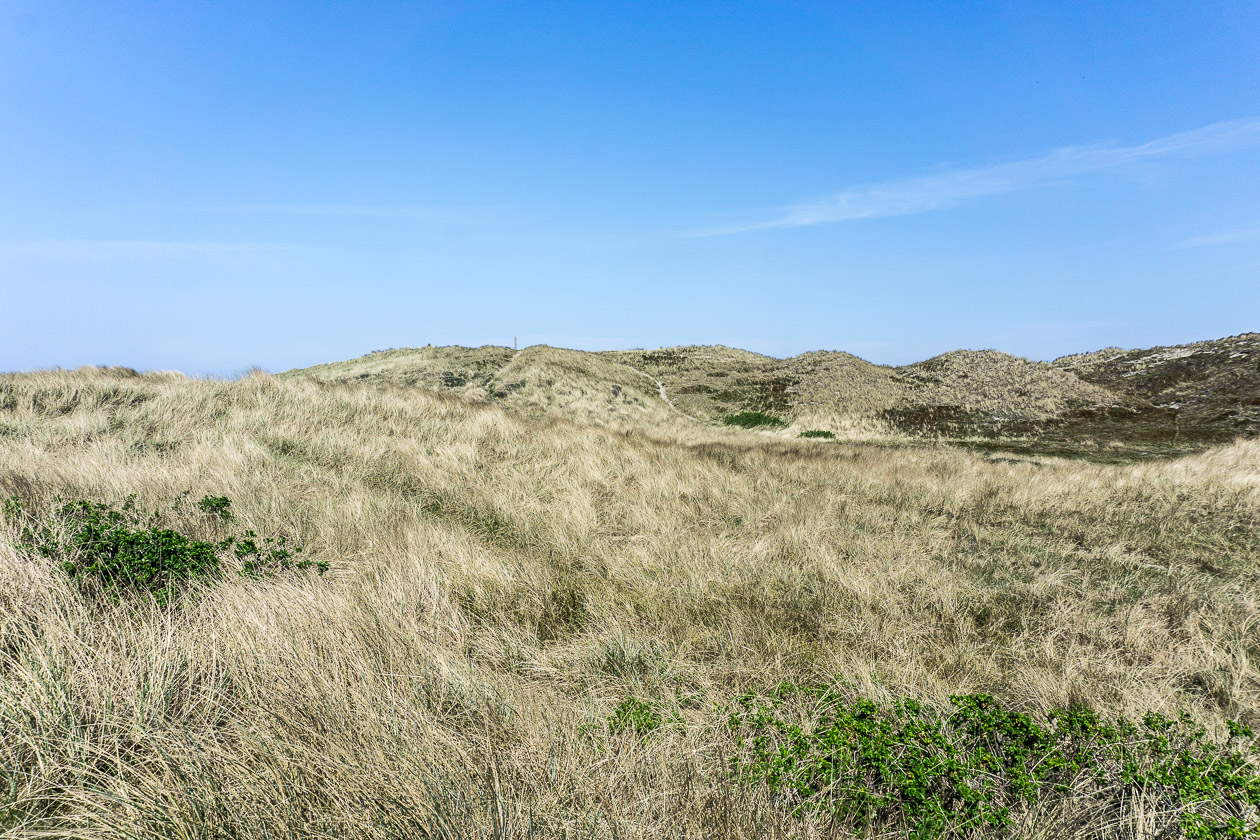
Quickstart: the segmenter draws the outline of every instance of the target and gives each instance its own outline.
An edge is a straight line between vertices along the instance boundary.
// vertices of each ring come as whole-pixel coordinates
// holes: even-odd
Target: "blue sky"
[[[543,343],[591,350],[717,342],[781,356],[817,349],[844,349],[877,362],[903,364],[955,348],[994,348],[1038,359],[1107,346],[1146,347],[1260,331],[1260,4],[1242,3],[368,3],[0,2],[0,371],[100,363],[226,375],[254,364],[276,371],[402,345]]]

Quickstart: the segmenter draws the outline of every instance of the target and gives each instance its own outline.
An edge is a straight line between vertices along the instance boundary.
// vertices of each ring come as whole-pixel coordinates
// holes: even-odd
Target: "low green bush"
[[[757,411],[746,411],[726,416],[721,420],[724,424],[747,428],[766,427],[775,428],[787,426],[786,422],[777,417]]]
[[[18,498],[7,499],[4,506],[5,519],[21,522],[18,547],[54,560],[73,580],[95,582],[113,596],[125,591],[147,593],[165,605],[193,581],[212,577],[220,573],[220,555],[229,551],[240,561],[242,574],[256,576],[285,570],[314,568],[321,574],[327,571],[328,563],[294,559],[303,548],[291,545],[285,535],[261,538],[252,530],[215,541],[194,538],[164,525],[166,518],[159,510],[146,516],[137,509],[134,495],[118,506],[81,499],[62,503],[48,516],[40,519],[26,515]],[[229,498],[205,496],[194,507],[210,522],[226,523],[234,519]],[[188,492],[178,495],[171,510],[180,511],[187,507]]]
[[[660,727],[663,719],[660,713],[651,702],[640,700],[631,696],[626,698],[609,717],[608,724],[609,731],[614,734],[631,731],[641,736],[648,734]]]
[[[908,698],[882,709],[869,700],[848,698],[836,687],[784,684],[766,695],[746,694],[734,703],[727,724],[737,735],[740,751],[730,759],[734,774],[745,783],[765,784],[801,812],[823,812],[858,833],[897,827],[916,839],[951,835],[1002,836],[1013,806],[1053,794],[1118,801],[1141,794],[1163,800],[1178,816],[1186,838],[1260,837],[1255,807],[1260,804],[1260,780],[1254,760],[1255,742],[1251,729],[1231,721],[1227,739],[1215,742],[1187,714],[1175,719],[1148,713],[1138,725],[1122,717],[1109,723],[1089,709],[1054,710],[1040,720],[1004,709],[991,695],[952,696],[953,714],[940,715]]]
[[[800,433],[798,437],[805,438],[817,438],[834,439],[835,435],[833,432],[824,430],[808,430]]]
[[[681,720],[677,714],[664,712],[657,702],[640,700],[628,695],[607,719],[608,731],[614,735],[626,732],[631,732],[643,738],[667,724],[677,726],[681,725]]]
[[[227,497],[215,497],[207,495],[197,502],[196,507],[203,512],[224,521],[231,521],[234,517],[230,510],[231,503]],[[178,508],[183,499],[188,496],[190,492],[186,491],[181,497],[177,497],[176,508]]]

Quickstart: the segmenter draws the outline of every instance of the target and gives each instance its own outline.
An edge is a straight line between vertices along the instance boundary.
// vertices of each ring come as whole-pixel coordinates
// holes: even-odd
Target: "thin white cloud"
[[[770,220],[709,231],[703,235],[719,235],[770,229],[799,227],[862,219],[910,215],[954,207],[976,199],[1042,186],[1119,168],[1143,160],[1165,156],[1200,154],[1260,144],[1260,117],[1217,123],[1134,146],[1096,145],[1061,148],[1036,157],[987,166],[854,186],[825,199],[784,207]]]
[[[1215,233],[1191,238],[1179,243],[1179,247],[1185,248],[1232,244],[1254,241],[1260,239],[1260,224],[1250,227],[1236,228]]]

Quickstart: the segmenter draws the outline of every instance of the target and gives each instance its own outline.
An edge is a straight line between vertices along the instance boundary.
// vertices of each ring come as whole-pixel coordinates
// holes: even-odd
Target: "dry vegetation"
[[[1109,462],[1186,454],[1260,433],[1260,334],[1244,334],[1181,346],[1124,351],[1113,348],[1042,363],[991,350],[953,352],[899,368],[877,365],[842,352],[811,352],[783,360],[723,346],[691,346],[643,350],[584,352],[537,346],[516,353],[500,347],[393,350],[283,374],[332,380],[375,381],[416,385],[502,405],[534,416],[548,415],[619,428],[716,423],[726,416],[752,410],[787,421],[780,435],[793,437],[805,430],[827,430],[842,440],[902,442],[911,437],[977,448],[1048,452]],[[662,386],[668,398],[664,405],[655,398]]]
[[[27,517],[53,510],[56,497],[117,500],[134,493],[150,509],[183,491],[230,496],[241,526],[291,533],[330,573],[211,581],[177,606],[86,597],[49,560],[18,549],[18,515],[0,524],[0,837],[338,838],[435,837],[755,838],[849,836],[820,816],[797,816],[764,788],[736,783],[726,760],[739,749],[714,704],[783,681],[846,681],[853,693],[881,702],[908,695],[944,709],[950,694],[982,690],[1027,713],[1082,702],[1108,713],[1187,710],[1217,729],[1227,717],[1260,724],[1260,442],[1239,442],[1179,460],[1108,466],[1048,458],[988,458],[959,450],[810,442],[674,422],[649,381],[609,359],[622,393],[542,391],[574,358],[557,351],[488,362],[471,350],[463,368],[418,357],[415,375],[484,376],[485,403],[409,387],[364,363],[362,382],[252,376],[233,383],[101,369],[0,376],[0,497],[17,496]],[[1071,795],[1015,814],[1014,837],[1153,837],[1176,813],[1159,798],[1095,799]],[[544,405],[548,395],[570,407],[611,405],[659,425],[613,429],[503,410]],[[644,737],[609,731],[608,716],[629,696],[651,700],[682,722]],[[172,523],[192,533],[206,526],[191,519]]]
[[[551,416],[620,428],[636,426],[668,426],[686,418],[660,399],[657,382],[645,372],[625,365],[614,357],[538,345],[516,352],[506,348],[489,346],[480,348],[433,347],[381,351],[356,359],[289,372],[280,376],[389,385],[415,385],[477,401],[492,402],[529,417]]]
[[[1233,435],[1260,435],[1260,334],[1248,333],[1222,339],[1172,347],[1160,347],[1143,350],[1106,349],[1092,353],[1062,357],[1054,362],[1055,366],[1074,374],[1080,379],[1176,412],[1182,427],[1219,425]]]

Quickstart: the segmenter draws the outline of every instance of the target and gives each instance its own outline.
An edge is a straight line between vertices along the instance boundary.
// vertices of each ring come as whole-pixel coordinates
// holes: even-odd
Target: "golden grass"
[[[817,351],[782,360],[720,345],[617,351],[587,352],[536,346],[517,352],[499,347],[434,347],[380,351],[361,358],[286,372],[283,378],[308,376],[331,381],[362,381],[412,385],[501,404],[533,416],[550,415],[618,428],[713,423],[742,410],[762,411],[789,421],[781,436],[794,436],[807,429],[828,430],[844,440],[903,441],[909,436],[965,436],[965,430],[948,424],[951,416],[967,425],[1029,424],[1067,415],[1081,406],[1108,406],[1133,399],[1084,381],[1062,366],[1036,362],[993,351],[957,351],[901,368],[876,365],[848,353]],[[666,400],[656,391],[664,386]]]
[[[877,701],[909,693],[942,706],[950,693],[984,690],[1027,712],[1079,700],[1108,712],[1185,709],[1216,725],[1227,715],[1259,723],[1260,441],[1243,442],[1176,461],[1112,467],[1058,460],[997,462],[956,450],[807,442],[688,424],[616,430],[521,414],[380,380],[347,383],[253,375],[235,383],[88,369],[0,376],[0,497],[17,495],[31,513],[50,510],[57,496],[115,501],[133,492],[147,509],[183,490],[231,497],[241,526],[292,533],[331,573],[255,581],[230,578],[206,587],[179,610],[86,602],[51,564],[12,547],[17,522],[4,521],[0,559],[0,837],[240,837],[844,837],[826,823],[794,818],[761,790],[736,787],[724,770],[733,744],[712,704],[782,680],[846,680]],[[1139,800],[1103,816],[1087,801],[1066,801],[1020,816],[1024,837],[1140,836],[1160,816]],[[687,724],[649,739],[608,735],[601,722],[627,694],[660,700]],[[527,382],[573,360],[549,354],[516,359]]]
[[[901,402],[931,405],[954,405],[965,409],[1030,418],[1042,418],[1064,413],[1072,404],[1109,405],[1118,397],[1105,389],[1082,381],[1070,372],[1046,363],[1033,361],[992,350],[973,351],[961,350],[947,353],[901,369],[913,395],[904,395]]]
[[[432,389],[481,397],[487,397],[487,385],[497,371],[516,355],[510,348],[489,345],[477,348],[454,346],[445,347],[401,348],[379,351],[355,359],[313,366],[300,371],[301,375],[324,380],[384,381],[393,384],[416,385]]]
[[[413,385],[507,407],[518,414],[534,417],[551,416],[618,428],[633,426],[660,427],[688,419],[660,398],[655,381],[649,374],[628,366],[610,355],[539,346],[516,351],[498,347],[434,347],[381,351],[361,358],[282,373],[279,378],[310,378],[332,381]]]
[[[516,413],[534,417],[551,416],[620,428],[669,426],[687,420],[661,398],[653,379],[644,373],[598,354],[540,346],[521,350],[495,374],[492,398]]]

